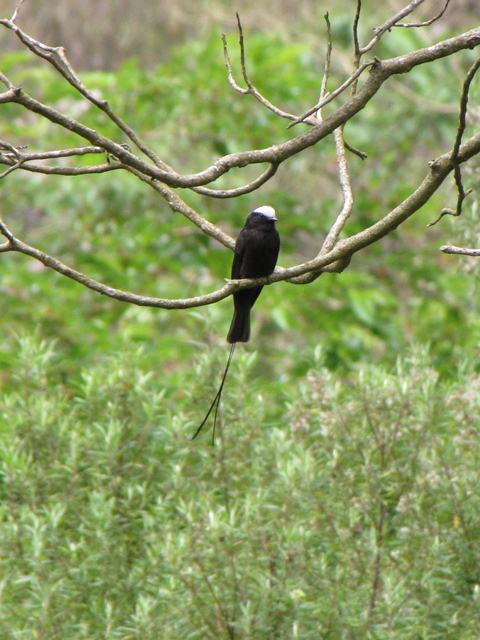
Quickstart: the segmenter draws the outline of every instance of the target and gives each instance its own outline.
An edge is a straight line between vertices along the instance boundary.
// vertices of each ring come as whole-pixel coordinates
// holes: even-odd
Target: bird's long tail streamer
[[[236,343],[232,343],[226,365],[219,388],[203,420],[190,440],[194,440],[200,433],[208,419],[213,409],[215,409],[214,416],[214,422],[212,434],[212,444],[214,444],[215,435],[218,411],[220,404],[222,392],[230,365],[234,352]]]

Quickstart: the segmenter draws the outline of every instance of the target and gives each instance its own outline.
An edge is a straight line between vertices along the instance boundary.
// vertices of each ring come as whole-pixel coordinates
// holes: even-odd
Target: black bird
[[[275,210],[269,206],[261,206],[252,211],[249,215],[243,228],[239,234],[236,241],[231,273],[231,279],[257,278],[270,275],[274,271],[280,247],[280,237],[275,227],[276,217]],[[217,416],[224,384],[237,342],[248,342],[250,335],[250,312],[263,287],[260,286],[239,291],[233,294],[234,304],[234,313],[227,337],[227,341],[232,345],[219,389],[207,413],[193,436],[192,440],[198,436],[212,411],[215,408],[212,444],[214,440]]]

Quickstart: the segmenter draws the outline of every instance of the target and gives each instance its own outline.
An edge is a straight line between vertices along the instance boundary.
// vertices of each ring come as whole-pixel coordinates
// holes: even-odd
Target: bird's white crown
[[[256,208],[253,212],[262,215],[271,220],[277,220],[275,209],[271,206],[265,205],[266,206],[261,206]]]

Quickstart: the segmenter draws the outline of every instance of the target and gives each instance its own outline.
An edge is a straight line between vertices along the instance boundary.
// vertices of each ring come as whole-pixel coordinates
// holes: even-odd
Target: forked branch
[[[12,103],[77,135],[85,145],[62,150],[33,152],[0,140],[0,163],[6,166],[0,177],[5,178],[14,171],[33,171],[48,174],[76,175],[121,170],[128,171],[157,192],[174,212],[179,212],[206,234],[230,249],[234,248],[235,240],[186,203],[174,189],[187,188],[208,197],[229,198],[255,191],[273,177],[281,164],[332,134],[335,139],[339,179],[343,198],[343,204],[318,254],[312,259],[287,269],[279,267],[271,277],[254,280],[229,281],[216,291],[195,297],[173,300],[140,295],[116,289],[95,280],[15,237],[4,222],[0,222],[0,232],[6,240],[0,246],[0,253],[18,252],[37,260],[61,274],[101,294],[127,303],[171,309],[181,309],[214,303],[240,289],[287,280],[299,284],[313,281],[322,271],[341,271],[354,254],[388,234],[423,205],[453,170],[462,202],[460,165],[480,152],[480,133],[463,143],[469,84],[480,63],[469,72],[462,96],[461,116],[454,149],[434,160],[427,176],[413,193],[375,224],[343,240],[338,240],[353,207],[353,196],[345,154],[343,126],[363,109],[391,77],[408,73],[415,67],[480,45],[480,27],[430,46],[386,60],[374,59],[361,64],[361,57],[375,47],[384,34],[394,26],[415,26],[401,21],[424,1],[414,0],[376,30],[372,39],[362,47],[358,33],[362,0],[358,0],[354,23],[355,67],[346,80],[328,94],[326,88],[331,50],[331,34],[329,40],[323,86],[317,104],[299,117],[274,105],[258,91],[247,73],[245,42],[241,21],[237,14],[241,68],[245,88],[235,82],[225,37],[224,50],[228,81],[236,91],[253,96],[263,107],[294,124],[304,122],[310,126],[308,130],[283,142],[260,149],[250,149],[222,156],[209,166],[192,174],[179,173],[147,146],[136,132],[113,111],[108,102],[85,86],[71,65],[62,47],[50,47],[31,37],[16,25],[18,6],[11,19],[0,20],[0,25],[12,31],[33,54],[49,63],[83,98],[113,121],[128,144],[110,138],[30,95],[4,74],[0,74],[0,81],[6,89],[0,94],[0,104]],[[260,175],[239,187],[219,190],[210,185],[231,170],[257,164],[267,167]],[[75,156],[106,154],[108,161],[88,166],[74,166]],[[323,118],[321,108],[342,96],[344,102],[327,117]],[[442,16],[449,1],[432,21]],[[70,158],[67,162],[56,165],[55,160]]]

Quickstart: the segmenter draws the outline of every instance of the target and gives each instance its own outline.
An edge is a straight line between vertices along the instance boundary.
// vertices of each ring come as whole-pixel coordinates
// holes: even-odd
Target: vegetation
[[[276,285],[266,289],[253,315],[253,343],[238,351],[223,401],[222,434],[217,447],[188,439],[208,403],[227,354],[224,339],[231,313],[231,300],[190,312],[166,312],[126,306],[97,296],[16,254],[2,254],[0,261],[1,330],[0,361],[0,636],[10,639],[302,638],[475,639],[479,624],[479,509],[477,503],[480,321],[475,263],[440,254],[437,248],[448,240],[476,242],[478,186],[473,167],[464,179],[473,189],[461,221],[446,219],[426,232],[426,224],[456,198],[452,186],[445,189],[394,235],[363,253],[343,274],[325,274],[311,286]],[[3,181],[2,215],[20,237],[113,286],[174,298],[210,289],[228,273],[231,255],[170,212],[149,188],[118,172],[90,177],[24,176],[15,171]],[[217,35],[175,50],[165,64],[148,74],[133,60],[125,61],[116,73],[97,71],[81,75],[87,84],[111,95],[115,107],[163,157],[189,171],[225,152],[264,145],[288,135],[283,124],[228,88]],[[450,148],[456,132],[459,86],[474,54],[411,73],[411,94],[403,95],[395,86],[345,130],[349,141],[368,153],[369,160],[351,159],[357,206],[348,230],[377,218],[415,187],[429,159]],[[329,141],[288,163],[262,192],[231,201],[211,201],[194,194],[181,195],[234,235],[252,206],[268,202],[278,210],[283,266],[311,256],[338,207],[333,145]],[[248,37],[249,68],[265,95],[293,110],[316,101],[320,53],[305,44],[287,44],[274,34]],[[63,81],[23,53],[4,54],[0,66],[41,99],[64,106],[90,126],[109,126],[93,109],[84,108]],[[7,104],[0,135],[39,148],[76,144],[76,140]],[[407,51],[418,33],[396,30],[382,42],[380,56]],[[342,15],[332,22],[335,43],[352,46]],[[235,186],[238,178],[232,171],[219,186]],[[474,81],[471,104],[478,103],[479,87]],[[341,67],[333,69],[333,83],[341,78]]]
[[[476,488],[479,462],[475,416],[479,409],[480,377],[462,362],[454,382],[441,382],[426,352],[420,349],[388,371],[378,366],[364,366],[343,380],[323,366],[320,351],[306,376],[266,382],[254,375],[255,353],[239,357],[225,398],[224,431],[216,447],[192,445],[187,436],[213,390],[205,383],[219,367],[219,358],[205,352],[183,379],[183,390],[170,384],[165,374],[154,373],[141,350],[107,358],[69,378],[67,387],[60,379],[61,363],[53,345],[30,338],[20,338],[12,364],[19,390],[2,396],[2,433],[1,536],[2,603],[0,625],[4,639],[28,637],[47,638],[253,638],[474,638],[478,627],[480,520]]]

